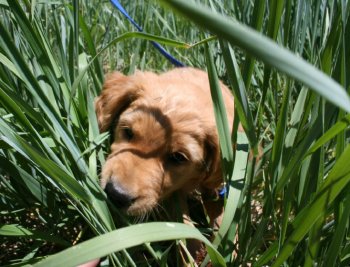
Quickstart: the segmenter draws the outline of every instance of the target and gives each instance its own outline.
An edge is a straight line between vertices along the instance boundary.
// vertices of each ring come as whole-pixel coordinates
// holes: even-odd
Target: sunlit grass
[[[208,246],[212,262],[216,265],[291,266],[348,266],[350,248],[348,230],[350,205],[349,188],[350,171],[349,156],[349,119],[350,35],[350,4],[346,1],[276,1],[197,1],[196,5],[189,1],[122,1],[130,15],[144,28],[146,35],[137,35],[132,25],[107,1],[40,1],[0,0],[0,242],[1,246],[0,265],[51,262],[73,265],[117,251],[104,260],[104,265],[119,266],[182,266],[180,257],[169,250],[178,251],[185,241],[153,242],[193,237],[206,241],[206,229],[191,229],[178,224],[168,235],[160,232],[158,240],[152,233],[155,229],[170,227],[166,224],[148,224],[143,235],[135,234],[130,242],[113,244],[113,238],[127,239],[134,228],[122,228],[134,223],[108,204],[98,182],[108,143],[108,134],[99,134],[93,106],[94,99],[100,92],[104,74],[117,69],[127,74],[139,69],[160,72],[174,67],[155,50],[147,39],[158,40],[178,59],[188,65],[208,70],[212,81],[218,76],[231,87],[236,100],[236,113],[247,134],[232,135],[232,140],[228,140],[224,125],[219,125],[222,154],[227,166],[225,178],[232,181],[226,204],[225,218],[219,233]],[[230,142],[249,143],[254,155],[252,161],[246,162],[246,154],[229,150]],[[95,254],[81,253],[78,261],[71,247],[79,243],[80,247]],[[15,240],[20,242],[17,251],[6,256],[7,249],[14,249]],[[102,239],[109,249],[97,249]],[[220,102],[215,90],[213,82],[213,101]],[[45,257],[65,249],[65,251],[40,262]],[[255,161],[260,146],[263,150],[256,165]],[[217,119],[221,122],[219,109]]]

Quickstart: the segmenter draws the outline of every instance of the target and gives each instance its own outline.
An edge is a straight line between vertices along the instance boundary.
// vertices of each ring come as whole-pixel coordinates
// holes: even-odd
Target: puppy
[[[124,209],[128,215],[139,216],[146,214],[156,207],[158,203],[177,191],[184,195],[191,193],[195,190],[201,193],[205,204],[205,199],[210,199],[216,196],[223,183],[218,136],[216,126],[207,73],[193,68],[178,68],[159,75],[151,72],[137,72],[129,77],[117,72],[107,76],[101,95],[96,99],[95,106],[100,132],[110,131],[111,135],[111,151],[102,170],[101,184],[111,201],[117,206]],[[221,88],[228,117],[229,125],[232,125],[234,108],[233,98],[228,88],[221,83]],[[208,202],[206,207],[213,226],[222,212],[222,207],[213,206]]]

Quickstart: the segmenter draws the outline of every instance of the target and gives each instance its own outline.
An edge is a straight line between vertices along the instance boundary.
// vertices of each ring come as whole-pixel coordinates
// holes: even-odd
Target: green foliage
[[[72,266],[109,254],[102,264],[116,266],[182,266],[180,256],[169,251],[185,249],[184,238],[196,238],[206,243],[209,254],[203,265],[210,260],[216,266],[267,266],[349,266],[350,163],[349,126],[350,92],[350,2],[341,0],[283,1],[188,1],[178,0],[156,1],[121,1],[132,17],[144,27],[145,34],[135,33],[131,24],[106,1],[60,1],[0,0],[0,264],[18,266],[27,264]],[[226,179],[230,187],[225,203],[226,207],[222,225],[210,244],[207,238],[208,229],[195,229],[179,223],[147,222],[138,225],[107,203],[106,197],[97,180],[108,145],[108,134],[99,134],[93,103],[100,91],[105,73],[116,69],[127,74],[139,69],[162,71],[173,67],[152,46],[148,40],[160,42],[176,57],[188,65],[208,69],[216,115]],[[247,134],[229,134],[221,97],[217,89],[218,76],[230,85],[236,104],[234,130],[241,123]],[[247,162],[247,151],[240,149],[248,142],[253,153]],[[16,253],[5,254],[13,245],[20,243]]]

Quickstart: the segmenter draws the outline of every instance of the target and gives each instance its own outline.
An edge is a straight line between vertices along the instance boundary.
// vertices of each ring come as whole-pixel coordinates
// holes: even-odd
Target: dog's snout
[[[122,208],[126,208],[128,207],[134,202],[135,198],[126,192],[121,188],[117,186],[115,186],[112,182],[108,182],[105,187],[104,191],[105,191],[108,197],[112,202],[112,203],[118,207]]]

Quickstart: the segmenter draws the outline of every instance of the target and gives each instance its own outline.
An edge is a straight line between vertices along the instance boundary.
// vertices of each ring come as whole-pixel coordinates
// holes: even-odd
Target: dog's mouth
[[[115,186],[112,182],[108,182],[104,189],[110,202],[118,208],[122,209],[127,214],[131,216],[140,216],[146,214],[152,210],[156,205],[157,201],[153,199],[149,196],[135,196],[122,189],[121,187]]]

